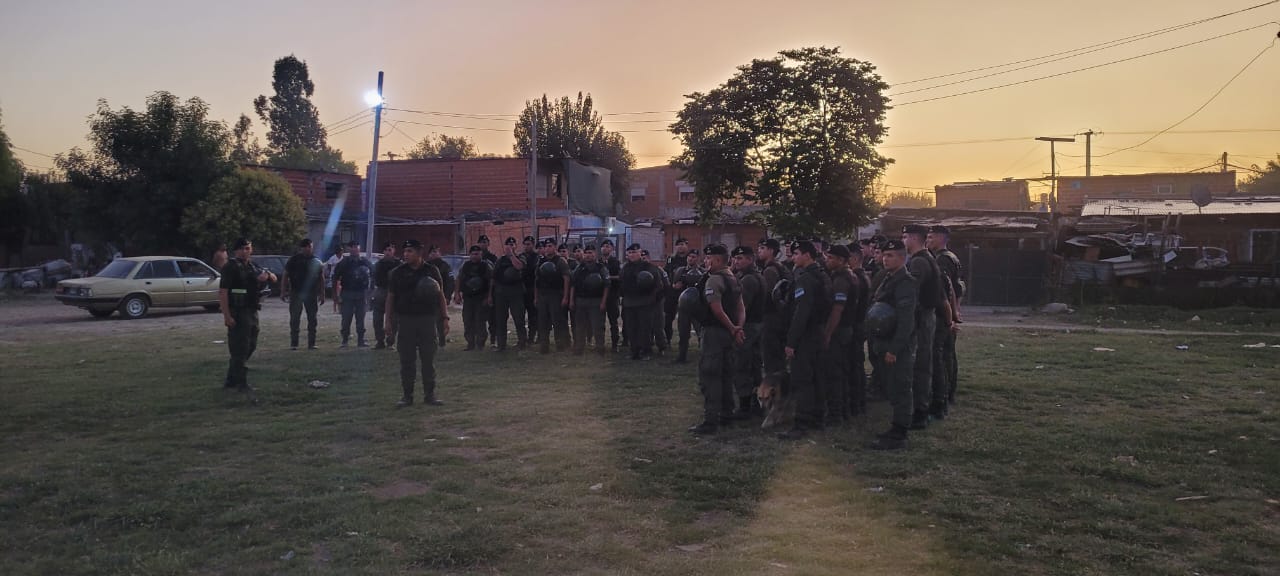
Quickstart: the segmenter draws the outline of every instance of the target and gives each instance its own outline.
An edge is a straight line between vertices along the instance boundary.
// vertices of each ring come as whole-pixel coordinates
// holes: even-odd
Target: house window
[[[693,202],[695,188],[687,182],[678,180],[675,183],[677,187],[679,195],[679,202]]]
[[[325,182],[325,198],[329,200],[335,200],[340,197],[344,187],[343,183],[339,182]]]
[[[1250,250],[1251,262],[1255,264],[1271,264],[1280,262],[1280,230],[1250,230]]]
[[[1174,194],[1174,188],[1172,184],[1159,184],[1155,186],[1155,194],[1162,196],[1168,196]]]
[[[630,194],[631,202],[636,203],[644,202],[646,198],[647,187],[633,187]]]

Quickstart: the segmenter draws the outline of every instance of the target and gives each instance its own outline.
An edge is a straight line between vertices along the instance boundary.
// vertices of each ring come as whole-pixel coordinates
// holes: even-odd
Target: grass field
[[[1280,348],[1242,348],[1256,338],[1052,334],[1013,330],[974,330],[961,337],[962,389],[955,416],[913,437],[909,452],[883,455],[862,449],[864,441],[885,426],[887,405],[875,404],[869,422],[788,445],[747,426],[704,440],[686,435],[700,408],[692,366],[562,355],[463,353],[455,342],[438,360],[442,407],[392,408],[400,393],[393,353],[357,350],[289,351],[278,310],[265,322],[261,348],[251,364],[258,404],[219,388],[227,354],[216,315],[190,314],[169,322],[73,319],[51,336],[30,325],[11,329],[2,342],[0,429],[5,437],[0,478],[0,574],[382,574],[415,573],[588,574],[1017,574],[1267,575],[1280,571]],[[313,378],[332,383],[321,391],[305,386]]]

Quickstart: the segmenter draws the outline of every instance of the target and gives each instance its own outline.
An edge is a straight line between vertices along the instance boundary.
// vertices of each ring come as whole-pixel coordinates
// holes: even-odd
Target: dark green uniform
[[[569,276],[569,268],[564,258],[554,255],[539,265],[536,273],[537,305],[540,351],[547,354],[550,350],[550,335],[554,329],[557,350],[566,350],[570,344],[570,337],[566,323],[566,314],[563,306],[564,292],[564,279]],[[553,264],[554,270],[543,270],[543,266],[548,263]]]
[[[260,284],[257,278],[263,270],[250,261],[232,258],[223,268],[219,287],[228,291],[228,304],[230,316],[234,321],[234,327],[228,328],[227,341],[230,357],[229,367],[223,384],[228,388],[248,389],[246,364],[256,349],[259,334]]]
[[[515,267],[513,261],[520,260],[523,265],[528,265],[520,255],[514,256],[504,255],[499,259],[494,272],[493,303],[497,320],[496,325],[498,350],[505,350],[508,342],[507,319],[511,318],[516,328],[518,347],[523,349],[528,343],[528,335],[526,329],[526,321],[524,271]]]
[[[390,274],[388,288],[392,298],[395,329],[398,335],[398,350],[401,368],[400,372],[404,399],[412,401],[414,393],[417,362],[421,361],[421,377],[423,382],[424,400],[430,403],[436,401],[436,379],[434,359],[437,348],[437,326],[446,313],[441,308],[442,290],[438,268],[427,263],[415,268],[406,263],[393,270]]]
[[[394,337],[388,343],[384,323],[386,307],[387,285],[391,271],[402,263],[398,258],[383,256],[374,266],[373,282],[374,288],[371,303],[372,324],[377,348],[383,348],[389,344],[394,345]]]
[[[571,283],[574,299],[573,303],[574,351],[580,354],[584,352],[589,339],[594,341],[598,353],[603,354],[608,350],[604,340],[604,313],[602,305],[608,281],[608,268],[600,262],[590,263],[582,262],[573,272]]]
[[[916,343],[915,335],[918,292],[916,281],[904,267],[891,273],[886,272],[873,297],[873,302],[885,302],[895,308],[896,327],[890,339],[874,339],[871,344],[872,352],[881,359],[883,376],[893,412],[892,421],[894,427],[904,433],[911,426],[913,413],[912,376]],[[897,361],[892,365],[884,363],[885,352],[894,354]]]
[[[915,332],[916,341],[915,364],[913,371],[913,391],[916,423],[918,427],[928,424],[929,411],[933,400],[932,388],[933,344],[936,326],[936,310],[941,304],[941,282],[939,269],[931,253],[926,249],[921,249],[910,256],[906,266],[911,275],[916,281],[918,289],[918,301],[915,316],[916,325]]]
[[[888,399],[887,385],[888,373],[883,364],[883,355],[874,353],[871,349],[871,341],[868,342],[869,362],[872,369],[868,393],[880,399]],[[873,296],[877,292],[879,287],[888,276],[888,271],[877,265],[875,273],[871,277],[870,292]]]
[[[625,263],[621,271],[622,313],[626,338],[630,346],[632,359],[638,359],[651,354],[654,328],[654,311],[657,306],[657,293],[661,288],[661,270],[649,263],[638,261]],[[640,286],[638,279],[639,274],[644,271],[648,272],[654,276],[654,285],[647,288]]]
[[[744,412],[750,409],[752,399],[762,379],[762,365],[760,340],[762,335],[766,300],[770,297],[765,288],[765,279],[754,266],[734,272],[740,286],[742,302],[745,309],[744,334],[744,344],[734,349],[735,365],[734,387],[740,411]]]
[[[697,329],[700,333],[701,328],[696,319],[692,318],[687,314],[678,313],[677,328],[678,350],[677,360],[682,362],[687,360],[691,332]],[[697,286],[705,274],[704,270],[697,266],[685,266],[677,269],[672,279],[673,288],[676,282],[681,283],[681,288],[673,291],[677,294],[674,298],[668,295],[668,299],[678,300],[679,294],[688,288]]]
[[[620,333],[619,326],[619,321],[621,314],[620,302],[621,298],[620,282],[621,266],[619,259],[612,255],[602,261],[607,268],[610,278],[610,289],[606,297],[606,306],[605,311],[609,326],[611,347],[616,351],[619,344]]]
[[[868,376],[866,369],[866,352],[867,338],[864,322],[871,297],[870,280],[862,266],[850,269],[857,283],[857,297],[850,352],[850,367],[848,383],[849,409],[852,416],[863,414],[866,410]],[[850,295],[851,303],[854,297]]]
[[[704,424],[716,426],[734,410],[733,358],[734,334],[711,312],[710,305],[719,301],[730,322],[735,322],[742,303],[742,290],[737,280],[727,268],[707,273],[702,289],[705,309],[700,358],[698,370],[700,388],[704,398]]]
[[[674,336],[673,325],[677,318],[679,293],[684,290],[674,288],[674,284],[680,277],[680,270],[687,267],[688,253],[683,254],[677,253],[668,257],[662,269],[670,280],[672,285],[664,290],[662,308],[663,312],[662,325],[663,334],[669,345]],[[693,286],[695,284],[689,284],[685,287]]]
[[[321,281],[323,265],[318,258],[299,253],[291,257],[286,263],[285,272],[289,279],[290,346],[297,349],[299,342],[301,317],[304,310],[307,316],[308,348],[315,348],[317,333],[318,299],[323,288]]]
[[[787,346],[795,351],[791,366],[790,388],[796,395],[795,429],[822,429],[825,400],[820,382],[820,358],[822,334],[829,310],[829,278],[817,264],[813,263],[803,269],[797,268],[792,286],[791,307],[793,311],[786,338]]]
[[[849,352],[852,345],[855,320],[859,303],[859,293],[856,278],[847,266],[830,272],[829,276],[831,285],[830,304],[833,314],[836,304],[844,307],[838,322],[822,355],[824,395],[826,400],[826,416],[830,422],[846,422],[850,416],[849,381],[849,374],[852,369],[851,358]]]
[[[935,404],[940,398],[944,402],[934,409],[940,409],[945,415],[947,403],[954,403],[958,374],[958,364],[955,350],[956,334],[944,323],[939,327],[935,341],[935,374],[934,378],[935,388],[940,385],[944,388],[941,395],[938,390],[934,390]],[[949,294],[953,294],[957,303],[963,295],[964,286],[961,282],[960,262],[957,255],[948,249],[942,249],[936,255],[936,260],[944,279],[944,286]]]
[[[786,362],[784,350],[790,318],[786,314],[785,305],[773,298],[773,293],[779,282],[790,280],[790,272],[780,263],[773,261],[761,268],[765,298],[764,319],[761,327],[760,350],[764,372],[768,374],[776,374],[786,371]]]
[[[529,344],[537,341],[539,331],[537,318],[538,314],[535,298],[536,272],[538,267],[542,261],[542,256],[535,251],[527,250],[520,255],[524,260],[524,266],[522,273],[525,289],[524,295],[527,324],[527,330],[529,337]]]
[[[442,258],[437,258],[433,260],[427,260],[426,262],[434,266],[437,271],[437,280],[443,288],[446,302],[452,301],[455,288],[454,283],[454,276],[450,264]],[[437,338],[439,347],[444,348],[446,341],[444,331],[444,323],[442,320],[437,327]]]
[[[462,295],[463,305],[464,334],[467,345],[466,350],[479,349],[483,350],[488,340],[487,329],[494,316],[485,302],[489,298],[493,272],[492,265],[482,257],[478,262],[469,260],[460,267],[458,274],[458,288]]]

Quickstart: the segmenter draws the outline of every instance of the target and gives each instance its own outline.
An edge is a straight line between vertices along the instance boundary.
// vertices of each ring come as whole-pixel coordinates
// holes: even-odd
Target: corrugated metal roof
[[[1280,214],[1280,197],[1236,197],[1232,198],[1218,198],[1206,206],[1200,207],[1189,200],[1111,199],[1088,200],[1081,210],[1081,216],[1122,216],[1184,214],[1222,215],[1239,214]]]

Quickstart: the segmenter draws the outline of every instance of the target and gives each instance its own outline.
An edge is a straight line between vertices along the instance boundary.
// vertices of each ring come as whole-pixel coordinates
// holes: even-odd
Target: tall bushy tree
[[[214,184],[206,198],[187,208],[184,213],[182,229],[197,246],[209,247],[241,237],[249,237],[263,251],[285,251],[293,247],[305,231],[305,216],[300,199],[293,193],[288,183],[278,175],[256,169],[240,168]]]
[[[247,115],[241,114],[232,130],[232,150],[230,154],[231,160],[239,164],[260,164],[263,160],[264,153],[252,131],[252,121]]]
[[[783,235],[845,236],[870,219],[876,206],[870,188],[891,161],[874,150],[887,133],[883,123],[889,102],[883,93],[887,87],[870,63],[840,56],[839,49],[822,47],[783,51],[774,59],[752,61],[722,85],[706,93],[692,93],[671,128],[685,148],[671,163],[686,171],[686,180],[694,185],[696,210],[703,222],[715,222],[725,204],[752,201],[765,207],[757,215],[768,227]]]
[[[579,92],[575,101],[566,96],[553,101],[544,94],[540,100],[527,101],[514,130],[516,140],[514,151],[517,156],[529,158],[531,151],[531,126],[536,120],[538,135],[536,150],[539,158],[572,158],[603,167],[611,170],[611,189],[616,199],[626,192],[630,170],[636,163],[621,133],[606,131],[590,95]]]
[[[413,148],[406,150],[405,155],[410,159],[464,159],[479,157],[477,148],[473,140],[466,136],[452,136],[445,134],[438,134],[432,133],[420,140]]]
[[[1253,166],[1255,172],[1243,181],[1240,187],[1249,194],[1258,195],[1280,195],[1280,154],[1276,160],[1268,161],[1264,167]]]
[[[170,253],[190,251],[196,247],[180,229],[183,211],[189,206],[205,198],[211,185],[234,169],[229,157],[231,146],[230,137],[225,123],[209,119],[209,106],[197,97],[182,101],[173,94],[161,91],[147,98],[145,111],[137,111],[127,107],[112,109],[105,100],[100,100],[96,113],[90,117],[89,151],[74,149],[55,160],[73,186],[80,191],[86,213],[94,215],[85,222],[99,238],[120,239],[128,253]]]
[[[278,59],[274,64],[272,85],[274,96],[259,95],[254,101],[254,108],[261,121],[268,126],[266,157],[266,163],[274,167],[356,173],[356,164],[344,161],[341,151],[328,146],[326,129],[320,124],[318,110],[311,100],[315,87],[309,76],[307,64],[292,55]]]
[[[0,252],[4,257],[0,262],[0,266],[8,266],[8,253],[21,250],[24,222],[25,205],[20,189],[23,176],[23,166],[14,156],[9,139],[0,121],[0,245],[3,249]]]

